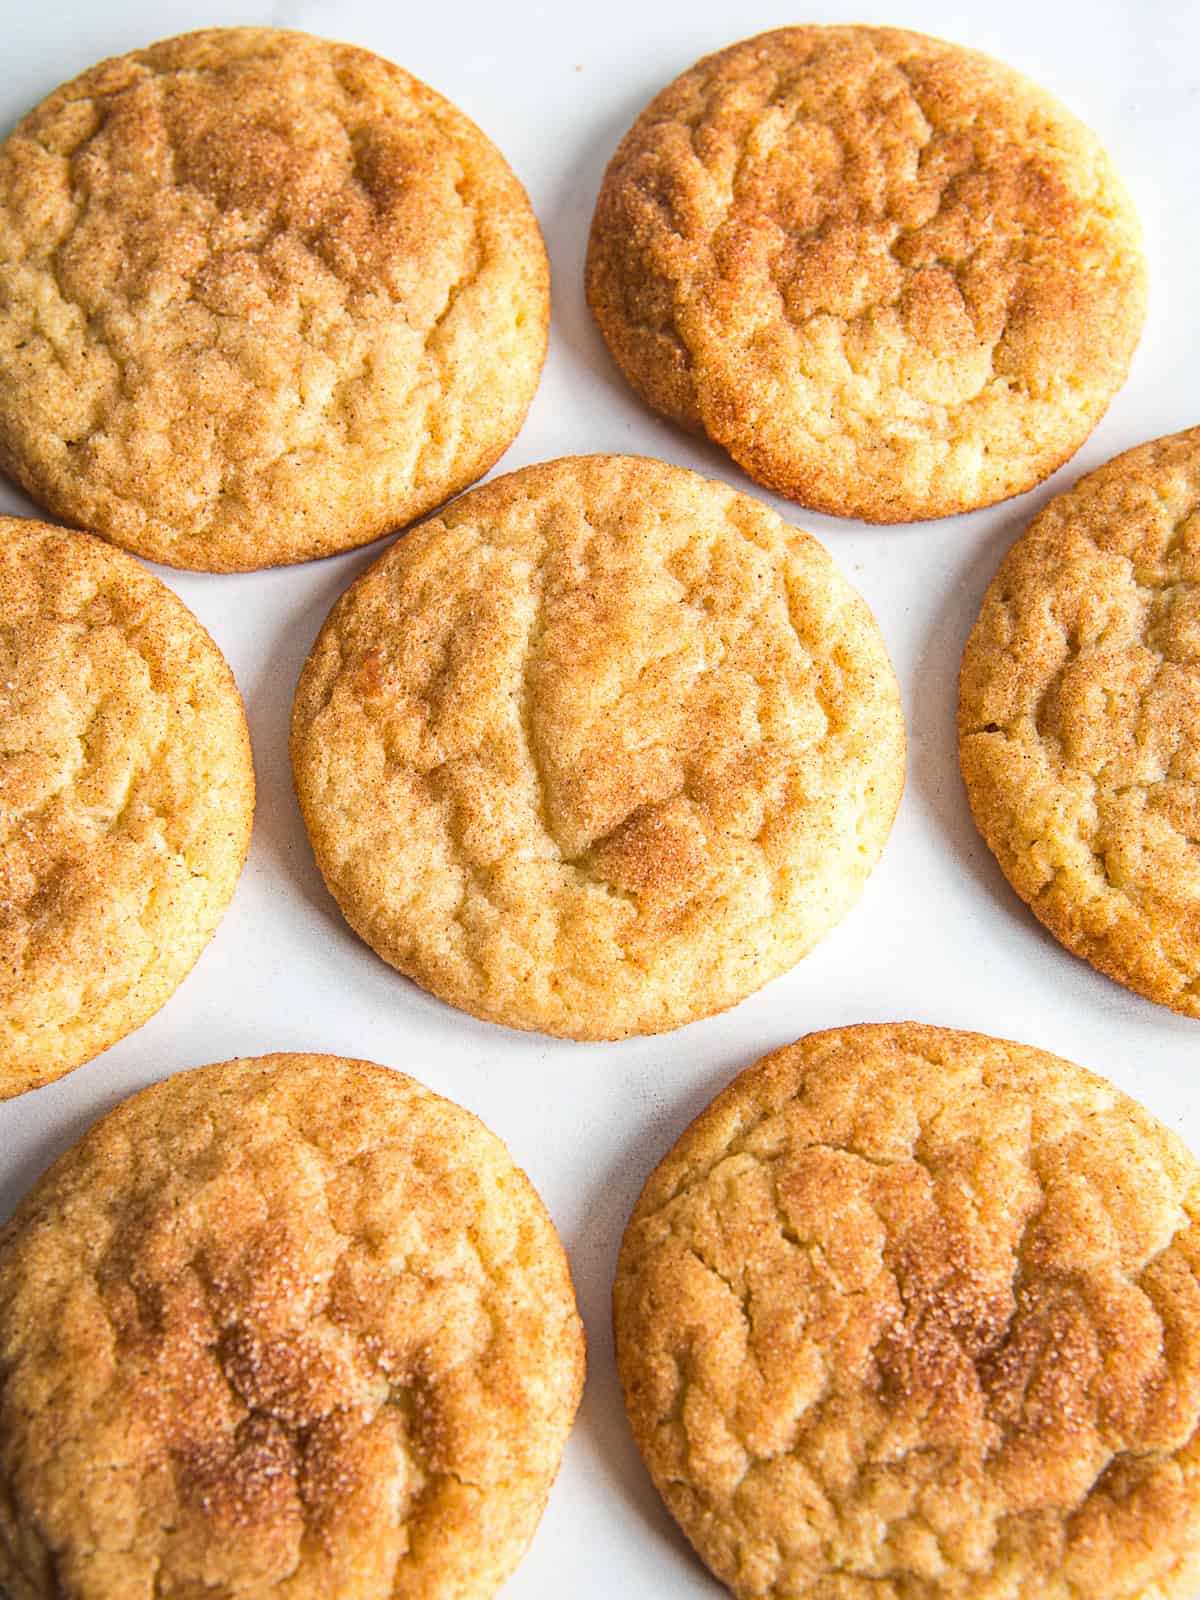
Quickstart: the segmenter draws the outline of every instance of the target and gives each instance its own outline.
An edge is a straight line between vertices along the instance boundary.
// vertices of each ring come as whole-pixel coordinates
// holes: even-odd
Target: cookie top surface
[[[350,923],[384,958],[446,1001],[491,1020],[583,1039],[669,1029],[733,1004],[797,962],[849,908],[883,847],[903,786],[904,736],[898,688],[874,618],[816,541],[729,487],[651,460],[596,455],[530,467],[475,490],[394,545],[334,607],[302,674],[293,715],[292,756],[299,797],[321,871]]]
[[[603,334],[628,380],[651,405],[720,443],[752,477],[814,509],[886,523],[967,511],[1031,488],[1078,449],[1123,381],[1144,317],[1145,287],[1138,221],[1106,155],[1093,135],[1050,96],[1015,72],[976,52],[903,30],[851,27],[790,27],[745,41],[698,63],[655,98],[627,135],[610,164],[595,211],[588,261],[588,297]]]
[[[424,513],[484,473],[517,433],[536,387],[547,341],[549,277],[539,229],[522,188],[493,144],[451,104],[398,67],[363,50],[288,31],[242,27],[188,34],[101,64],[49,96],[0,148],[0,464],[51,511],[162,563],[213,570],[243,570],[308,559],[363,543]]]
[[[131,558],[94,538],[30,521],[0,518],[0,1099],[40,1085],[83,1063],[149,1018],[169,997],[207,944],[231,899],[249,846],[255,781],[242,702],[228,666],[210,637],[174,592]]]
[[[354,1600],[473,1600],[494,1594],[533,1537],[583,1385],[583,1344],[566,1259],[544,1207],[499,1140],[469,1113],[387,1068],[322,1056],[265,1056],[182,1073],[127,1100],[51,1168],[0,1233],[0,1582],[12,1599],[189,1600],[202,1593]]]
[[[965,651],[960,680],[959,731],[961,763],[975,820],[1013,887],[1061,942],[1116,980],[1175,1010],[1200,1018],[1200,434],[1200,427],[1140,446],[1112,460],[1051,502],[1009,552],[990,586]]]
[[[986,1600],[996,1596],[1147,1600],[1191,1595],[1200,1573],[1200,1171],[1176,1136],[1107,1082],[1045,1052],[980,1036],[909,1024],[860,1027],[813,1035],[749,1068],[689,1128],[648,1181],[621,1246],[614,1301],[618,1362],[634,1433],[657,1487],[702,1558],[738,1596]]]

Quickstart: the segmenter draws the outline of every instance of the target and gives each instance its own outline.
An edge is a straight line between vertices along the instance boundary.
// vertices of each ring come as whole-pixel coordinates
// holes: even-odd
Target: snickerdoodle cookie
[[[746,1070],[687,1130],[648,1181],[625,1234],[614,1285],[617,1356],[633,1432],[656,1486],[703,1560],[743,1600],[1000,1600],[1183,1600],[1200,1579],[1200,1169],[1174,1134],[1103,1079],[1036,1049],[967,1033],[910,1024],[854,1027],[810,1036]]]
[[[874,618],[816,541],[733,489],[656,461],[596,455],[529,467],[475,490],[391,548],[335,605],[306,665],[293,709],[292,758],[299,798],[321,871],[351,925],[382,957],[448,1002],[490,1020],[577,1038],[610,1038],[669,1029],[732,1005],[800,960],[852,905],[884,845],[903,787],[904,730],[896,681]]]
[[[0,517],[0,1099],[39,1086],[80,1065],[145,1021],[169,998],[207,944],[232,897],[249,845],[255,782],[242,704],[229,667],[208,634],[174,593],[130,557],[92,537],[33,522]]]
[[[0,150],[0,465],[51,511],[162,563],[213,570],[243,570],[308,559],[359,544],[413,520],[483,474],[517,433],[538,382],[548,326],[548,271],[539,229],[522,188],[497,150],[459,110],[398,67],[358,48],[265,27],[193,32],[99,65],[59,89],[27,116]]]
[[[593,223],[586,278],[592,310],[623,374],[651,405],[721,444],[753,478],[815,509],[884,523],[967,511],[1031,488],[1080,447],[1124,379],[1144,316],[1145,287],[1139,225],[1128,198],[1096,138],[1049,95],[1012,70],[976,52],[914,33],[885,28],[809,26],[764,33],[701,61],[650,102],[608,167]]]
[[[1060,942],[1117,981],[1183,1013],[1200,1018],[1200,427],[1128,450],[1052,501],[1010,551],[991,584],[965,650],[960,681],[959,730],[961,764],[975,821],[1013,887]]]
[[[575,1412],[583,1378],[583,1340],[564,1252],[539,1198],[500,1142],[475,1117],[408,1078],[372,1064],[310,1054],[229,1062],[178,1075],[126,1100],[48,1171],[0,1233],[0,1582],[12,1600],[188,1600],[204,1595],[307,1600],[485,1600],[520,1561],[542,1513]]]

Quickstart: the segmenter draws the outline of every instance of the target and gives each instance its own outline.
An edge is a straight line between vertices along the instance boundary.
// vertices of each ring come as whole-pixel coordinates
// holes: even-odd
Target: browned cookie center
[[[48,97],[0,148],[0,462],[48,508],[159,561],[218,570],[239,570],[329,554],[403,525],[482,474],[513,438],[532,396],[545,350],[549,279],[540,234],[523,191],[497,150],[456,108],[398,67],[360,49],[273,29],[220,29],[184,36],[100,65]]]
[[[274,1056],[185,1072],[127,1101],[54,1166],[0,1234],[0,1582],[14,1600],[191,1600],[204,1591],[309,1599],[485,1600],[501,1586],[531,1539],[557,1469],[582,1384],[583,1340],[562,1248],[539,1199],[498,1140],[467,1112],[383,1067],[319,1056]]]
[[[577,1037],[608,1038],[674,1027],[735,1003],[803,957],[854,902],[888,835],[903,783],[904,735],[898,688],[874,619],[817,542],[725,486],[653,461],[599,456],[533,466],[476,490],[392,548],[335,606],[297,689],[291,748],[298,792],[321,870],[351,923],[383,957],[450,1002],[495,1021]]]
[[[208,942],[233,894],[249,843],[255,787],[244,713],[231,673],[215,644],[173,593],[131,558],[87,535],[7,518],[0,520],[0,1098],[40,1085],[86,1061],[147,1019],[169,997]]]
[[[588,264],[589,300],[618,363],[651,404],[722,443],[754,478],[819,510],[901,522],[970,509],[1031,487],[1078,448],[1123,380],[1144,314],[1144,277],[1137,220],[1104,152],[1091,134],[1042,90],[985,56],[920,35],[891,29],[804,27],[763,34],[702,61],[656,97],[624,140],[607,171],[593,223]]]
[[[618,1360],[635,1437],[662,1496],[707,1563],[743,1599],[880,1595],[918,1600],[983,1600],[1001,1593],[1075,1600],[1191,1596],[1200,1566],[1200,1171],[1176,1137],[1115,1088],[1069,1063],[1027,1047],[937,1028],[897,1024],[818,1033],[750,1068],[689,1128],[647,1183],[623,1241],[614,1296]]]
[[[1127,451],[1051,502],[1007,555],[988,591],[963,657],[958,725],[962,766],[975,819],[1013,886],[1062,943],[1122,983],[1185,1014],[1200,1015],[1200,430],[1194,429]]]

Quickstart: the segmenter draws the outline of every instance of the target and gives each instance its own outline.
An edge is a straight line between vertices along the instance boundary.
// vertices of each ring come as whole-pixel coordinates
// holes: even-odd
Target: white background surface
[[[383,546],[303,567],[229,578],[162,572],[214,634],[231,661],[247,703],[260,792],[252,852],[236,899],[214,942],[172,1001],[138,1033],[60,1083],[0,1107],[0,1216],[5,1216],[44,1165],[120,1097],[178,1069],[241,1054],[297,1049],[366,1056],[408,1071],[475,1111],[505,1138],[544,1196],[570,1253],[591,1348],[583,1409],[542,1529],[506,1597],[647,1595],[666,1600],[719,1593],[660,1508],[627,1434],[612,1363],[607,1299],[620,1232],[642,1180],[676,1134],[739,1067],[811,1029],[866,1020],[915,1019],[991,1032],[1048,1048],[1105,1073],[1200,1147],[1200,1026],[1129,994],[1062,951],[1011,893],[971,824],[957,769],[954,732],[955,676],[964,638],[1001,554],[1051,493],[1132,443],[1200,422],[1200,3],[911,2],[890,11],[826,3],[814,17],[767,0],[602,0],[578,9],[568,0],[307,0],[253,5],[153,0],[0,0],[5,43],[0,116],[5,131],[36,100],[95,60],[188,28],[247,21],[293,26],[358,43],[395,59],[455,101],[497,142],[527,186],[546,235],[555,281],[549,363],[527,425],[497,471],[571,452],[630,451],[658,456],[753,489],[727,458],[656,419],[623,386],[588,318],[581,285],[586,233],[602,170],[622,132],[653,92],[702,54],[767,27],[805,20],[879,21],[914,27],[990,51],[1051,88],[1102,135],[1132,190],[1145,225],[1152,280],[1150,319],[1128,383],[1091,441],[1054,480],[1009,504],[936,524],[875,530],[772,504],[821,538],[876,611],[901,678],[910,738],[909,784],[890,844],[857,909],[801,966],[728,1014],[664,1037],[603,1045],[577,1045],[490,1027],[442,1006],[383,965],[345,927],[315,872],[292,793],[286,757],[287,718],[298,670],[332,601]],[[0,512],[34,513],[17,492],[0,488]]]

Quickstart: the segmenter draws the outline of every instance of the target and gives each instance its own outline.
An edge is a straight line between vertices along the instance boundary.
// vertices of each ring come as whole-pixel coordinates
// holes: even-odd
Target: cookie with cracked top
[[[1061,943],[1116,981],[1187,1016],[1200,1017],[1200,427],[1131,448],[1049,503],[1012,548],[989,586],[962,660],[958,716],[960,760],[974,819],[1013,888]]]
[[[249,843],[254,802],[254,775],[242,702],[229,667],[207,632],[172,591],[131,557],[93,537],[32,521],[0,518],[0,1100],[47,1083],[95,1056],[148,1019],[166,1002],[206,947],[233,896]]]
[[[882,1595],[928,1600],[1087,1596],[1087,1600],[1185,1600],[1200,1582],[1200,1169],[1176,1135],[1104,1079],[1038,1049],[954,1030],[900,1023],[815,1033],[749,1067],[691,1124],[649,1179],[624,1234],[613,1293],[617,1359],[634,1437],[659,1492],[706,1564],[742,1600],[821,1600]]]
[[[718,442],[757,481],[816,510],[878,522],[905,522],[970,510],[1028,490],[1080,447],[1124,380],[1144,317],[1145,277],[1138,220],[1097,138],[1050,96],[1018,73],[972,50],[895,28],[805,26],[765,33],[702,60],[654,98],[622,142],[606,173],[594,216],[587,262],[587,293],[596,320],[624,376],[655,409]]]
[[[540,1199],[499,1140],[468,1112],[403,1075],[373,1064],[317,1055],[281,1055],[228,1062],[176,1075],[126,1100],[49,1169],[0,1232],[0,1586],[12,1600],[189,1600],[204,1592],[308,1600],[485,1600],[500,1588],[535,1533],[583,1387],[584,1344],[565,1253]]]
[[[542,237],[524,191],[497,149],[457,108],[397,66],[359,48],[271,28],[227,28],[187,34],[100,64],[59,89],[27,116],[0,150],[0,466],[50,511],[161,563],[230,572],[305,560],[365,543],[424,514],[485,473],[516,435],[535,391],[546,349],[550,288]]]
[[[857,897],[888,836],[903,785],[904,726],[896,680],[874,618],[816,541],[730,487],[652,460],[595,455],[529,467],[474,490],[392,547],[334,606],[300,678],[290,740],[297,792],[320,869],[349,923],[383,958],[443,999],[488,1020],[575,1038],[606,1039],[670,1029],[732,1005],[795,964],[836,924]]]

